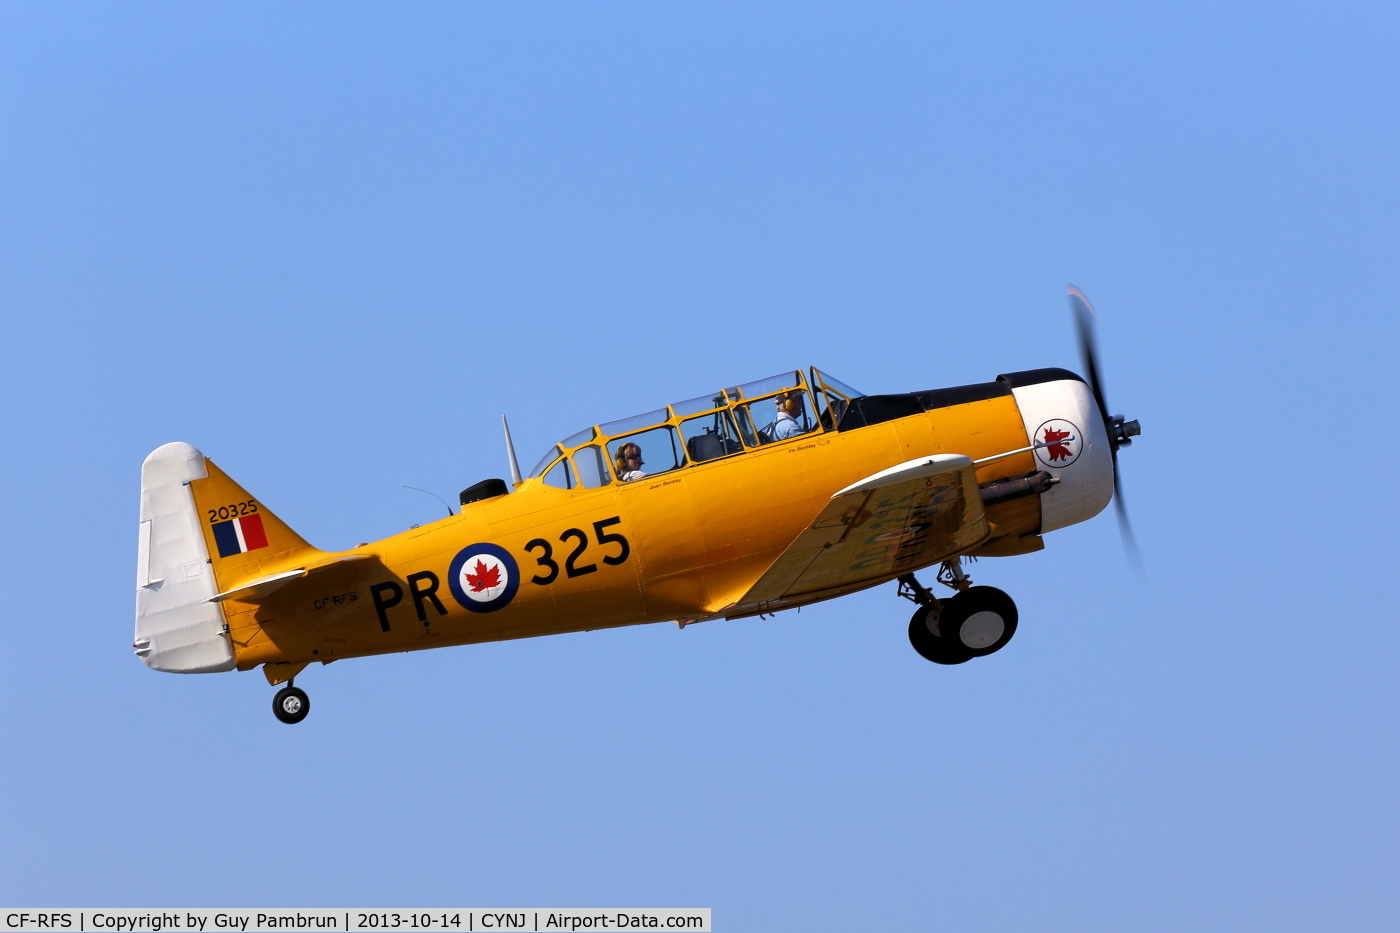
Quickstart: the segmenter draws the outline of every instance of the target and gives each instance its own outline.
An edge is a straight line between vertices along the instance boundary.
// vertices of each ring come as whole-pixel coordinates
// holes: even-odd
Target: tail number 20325
[[[560,534],[558,540],[563,544],[572,546],[564,559],[563,565],[566,576],[570,578],[581,576],[598,571],[597,563],[579,564],[579,560],[589,548],[591,543],[585,532],[577,528],[568,528]],[[629,542],[621,533],[608,533],[606,529],[621,522],[620,517],[615,516],[592,523],[596,544],[603,547],[616,546],[618,552],[602,554],[602,562],[609,565],[619,565],[628,560],[631,550]],[[524,550],[533,554],[538,551],[536,562],[544,571],[532,577],[530,581],[541,586],[553,583],[559,576],[560,566],[554,559],[554,546],[544,538],[536,538],[526,543]]]

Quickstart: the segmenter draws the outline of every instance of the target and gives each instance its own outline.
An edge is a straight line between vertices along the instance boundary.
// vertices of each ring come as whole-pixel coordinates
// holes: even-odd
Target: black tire
[[[938,664],[951,665],[963,663],[971,659],[974,654],[960,646],[947,643],[939,634],[941,618],[938,609],[933,606],[920,606],[911,619],[909,627],[909,640],[914,649],[925,659]]]
[[[1005,646],[1015,634],[1018,618],[1016,606],[1009,596],[999,589],[986,586],[974,586],[945,601],[939,623],[940,631],[944,639],[954,643],[974,657],[990,655]]]
[[[309,714],[310,706],[308,695],[300,689],[289,685],[276,693],[273,700],[273,708],[274,714],[281,722],[289,724],[299,723]]]

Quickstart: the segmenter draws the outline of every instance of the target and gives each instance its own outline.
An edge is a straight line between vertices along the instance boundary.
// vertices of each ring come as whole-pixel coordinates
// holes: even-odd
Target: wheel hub
[[[984,610],[972,614],[963,623],[960,630],[960,639],[969,649],[980,650],[986,648],[997,642],[1005,632],[1006,625],[1001,615],[995,612]]]
[[[302,707],[302,702],[300,698],[295,696],[287,696],[282,702],[282,708],[288,715],[294,715],[300,711]]]

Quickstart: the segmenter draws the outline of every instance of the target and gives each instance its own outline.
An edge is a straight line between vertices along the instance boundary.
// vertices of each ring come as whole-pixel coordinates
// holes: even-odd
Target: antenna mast
[[[518,486],[523,482],[508,423],[505,415],[501,415],[507,452],[513,485]]]

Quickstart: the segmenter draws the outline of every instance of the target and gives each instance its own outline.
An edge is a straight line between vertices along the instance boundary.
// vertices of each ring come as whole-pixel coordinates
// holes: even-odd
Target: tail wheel
[[[969,657],[980,657],[994,653],[1006,645],[1014,635],[1017,627],[1018,615],[1015,604],[1006,593],[993,587],[974,586],[944,601],[939,624],[941,637],[968,653]]]
[[[288,686],[277,692],[273,700],[273,710],[275,715],[281,722],[289,724],[299,723],[309,714],[310,704],[308,695],[300,689],[292,686]]]
[[[956,643],[950,643],[941,637],[941,616],[937,607],[930,605],[922,605],[916,611],[911,619],[909,627],[909,639],[914,649],[924,658],[935,663],[949,665],[964,663],[974,656],[970,650]],[[952,600],[944,603],[946,614],[946,607]]]

